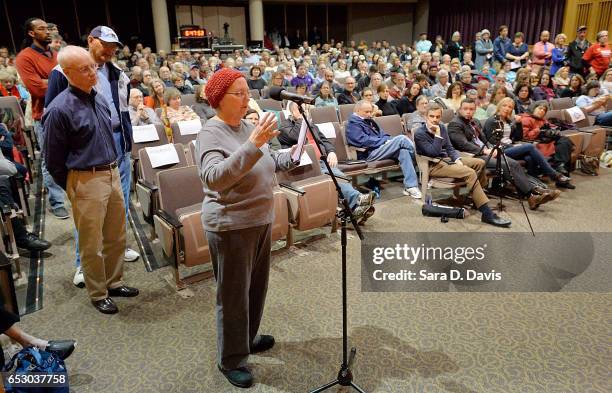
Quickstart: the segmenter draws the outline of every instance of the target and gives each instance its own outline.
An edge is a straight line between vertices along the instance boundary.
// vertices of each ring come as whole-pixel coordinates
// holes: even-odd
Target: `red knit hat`
[[[236,70],[228,68],[224,68],[214,73],[207,83],[205,89],[206,97],[208,101],[213,108],[217,108],[220,102],[233,82],[239,78],[244,76],[242,73]]]

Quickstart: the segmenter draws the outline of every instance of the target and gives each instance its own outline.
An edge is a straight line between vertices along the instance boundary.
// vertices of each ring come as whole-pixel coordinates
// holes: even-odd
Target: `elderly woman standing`
[[[493,55],[494,49],[492,41],[490,39],[490,34],[489,30],[485,29],[481,32],[481,39],[477,41],[475,45],[476,57],[475,66],[476,70],[480,70],[486,62],[489,66],[492,66]]]
[[[257,126],[242,118],[248,110],[249,96],[248,84],[242,73],[225,67],[213,75],[206,86],[206,95],[211,106],[217,110],[217,115],[208,121],[198,136],[196,160],[204,187],[205,196],[202,206],[202,221],[209,245],[217,287],[216,307],[217,321],[217,367],[234,386],[249,387],[253,382],[252,374],[246,367],[247,355],[269,349],[275,344],[272,335],[257,335],[263,311],[268,283],[271,246],[271,224],[273,220],[273,191],[275,170],[287,170],[294,166],[289,153],[278,154],[268,149],[268,141],[279,134],[274,117],[263,118]]]

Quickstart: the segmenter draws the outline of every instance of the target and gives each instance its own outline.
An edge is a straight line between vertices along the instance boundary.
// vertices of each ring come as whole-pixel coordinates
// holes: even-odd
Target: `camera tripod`
[[[503,189],[507,183],[515,184],[515,181],[510,169],[504,150],[504,148],[501,143],[503,132],[501,129],[496,129],[493,134],[496,139],[496,143],[491,149],[489,154],[485,160],[485,164],[478,174],[477,179],[482,175],[483,171],[486,171],[490,161],[495,155],[496,161],[496,165],[494,170],[493,183],[493,188],[496,190],[499,197],[498,208],[501,213],[504,209],[504,203],[503,205],[504,196]],[[535,238],[535,234],[528,214],[523,202],[523,198],[519,197],[518,199],[523,211],[532,234]],[[480,156],[487,145],[483,145],[480,151],[476,156]],[[474,183],[467,194],[470,195],[475,187],[476,183]]]

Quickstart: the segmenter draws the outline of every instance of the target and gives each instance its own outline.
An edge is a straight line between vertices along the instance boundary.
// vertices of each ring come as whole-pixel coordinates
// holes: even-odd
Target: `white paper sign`
[[[578,107],[567,108],[566,110],[570,116],[573,124],[574,123],[575,123],[585,119],[585,116],[583,111]]]
[[[166,165],[174,164],[179,163],[179,158],[175,148],[173,144],[166,144],[160,146],[150,147],[146,147],[145,149],[150,160],[153,168],[157,168]]]
[[[149,125],[135,126],[132,127],[133,131],[133,139],[134,143],[141,143],[155,141],[159,141],[159,136],[156,127],[152,124],[147,124]]]
[[[306,136],[307,126],[305,121],[302,121],[301,125],[300,132],[297,143],[297,146],[292,156],[292,159],[294,162],[299,160],[302,154],[303,150],[304,143],[306,139]]]
[[[184,136],[187,135],[191,135],[198,134],[202,127],[202,125],[200,119],[193,119],[195,120],[181,121],[177,122],[177,124],[180,134]]]
[[[330,122],[326,122],[326,123],[317,124],[318,128],[321,132],[327,139],[331,139],[336,138],[336,134],[334,125]]]
[[[306,151],[304,151],[301,156],[299,166],[311,165],[313,163],[310,157]]]
[[[521,66],[521,62],[519,61],[514,61],[512,62],[511,63],[511,67],[509,68],[513,69],[520,68]]]

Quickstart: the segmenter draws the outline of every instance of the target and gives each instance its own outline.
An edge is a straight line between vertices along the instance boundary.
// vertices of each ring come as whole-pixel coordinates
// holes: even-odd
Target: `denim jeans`
[[[399,135],[388,140],[385,144],[370,152],[367,158],[367,161],[375,161],[385,159],[398,159],[404,178],[403,182],[405,188],[418,187],[418,181],[413,162],[413,158],[415,153],[415,149],[412,141],[405,136]]]
[[[48,189],[48,199],[51,210],[58,208],[64,207],[65,191],[58,185],[57,185],[47,170],[43,154],[44,154],[44,149],[45,133],[40,121],[35,121],[33,122],[41,153],[41,168],[44,186]]]
[[[124,152],[124,148],[121,143],[122,133],[120,132],[114,132],[113,135],[116,149],[118,153],[118,167],[120,174],[121,186],[124,199],[124,203],[126,218],[126,235],[129,229],[129,206],[131,182],[131,152]],[[80,256],[78,244],[78,232],[75,228],[76,251],[75,262],[76,267],[80,267]]]
[[[556,172],[550,165],[546,159],[539,150],[538,151],[534,144],[527,143],[513,146],[504,149],[504,153],[509,157],[515,160],[525,160],[528,164],[528,172],[533,175],[544,174],[548,176],[555,176]]]
[[[353,187],[351,183],[346,183],[340,179],[339,184],[340,188],[344,197],[347,201],[350,207],[353,211],[357,206],[359,197],[361,193]],[[337,168],[331,168],[334,175],[341,176],[345,176],[344,173]],[[327,174],[328,172],[325,166],[321,160],[320,165],[322,173]]]
[[[612,127],[612,111],[607,111],[609,112],[602,113],[596,116],[595,123],[593,124],[597,125],[600,125],[610,127]]]

